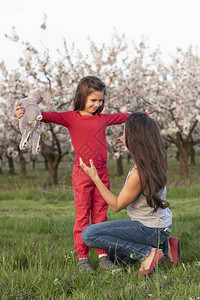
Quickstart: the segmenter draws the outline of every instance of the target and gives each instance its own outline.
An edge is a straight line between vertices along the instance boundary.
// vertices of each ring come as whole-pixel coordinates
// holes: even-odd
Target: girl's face
[[[96,112],[97,109],[103,104],[104,96],[104,91],[95,91],[88,95],[87,97],[84,110],[81,111],[82,114],[87,115],[91,115]]]

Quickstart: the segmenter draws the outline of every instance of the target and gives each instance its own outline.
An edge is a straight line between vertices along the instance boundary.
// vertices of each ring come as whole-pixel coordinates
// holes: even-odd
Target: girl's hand
[[[97,171],[93,163],[92,159],[90,159],[90,165],[91,167],[86,166],[85,162],[84,164],[83,162],[81,158],[81,156],[79,159],[80,165],[82,168],[91,179],[93,180],[97,177],[98,177]]]
[[[18,101],[17,105],[14,110],[14,115],[19,119],[23,116],[24,112],[24,110],[21,106],[21,103],[19,102]]]
[[[120,136],[122,137],[118,137],[116,140],[117,143],[119,143],[119,146],[125,146],[124,136]]]

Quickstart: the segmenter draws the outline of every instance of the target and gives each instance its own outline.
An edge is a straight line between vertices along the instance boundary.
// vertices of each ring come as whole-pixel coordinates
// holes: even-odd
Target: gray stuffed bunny
[[[40,150],[39,144],[40,140],[40,132],[39,134],[40,126],[40,122],[42,118],[41,112],[38,105],[43,99],[51,111],[53,107],[52,104],[52,100],[49,94],[46,92],[41,91],[37,89],[35,89],[29,93],[28,97],[23,99],[19,101],[21,103],[21,107],[25,110],[23,115],[19,120],[19,128],[22,135],[21,141],[19,146],[20,150],[25,150],[27,146],[30,139],[31,137],[32,139],[32,151],[33,155],[38,155]]]

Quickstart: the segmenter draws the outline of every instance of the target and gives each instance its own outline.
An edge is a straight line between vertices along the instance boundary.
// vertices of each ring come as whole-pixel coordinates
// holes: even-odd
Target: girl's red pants
[[[74,236],[74,240],[75,250],[78,255],[78,258],[87,258],[88,256],[89,247],[84,244],[81,236],[83,229],[89,225],[91,217],[91,223],[94,224],[106,221],[108,220],[107,215],[108,205],[103,198],[95,185],[88,175],[86,174],[80,166],[75,165],[73,169],[72,180],[72,187],[74,191],[75,210],[76,214],[74,228],[73,232]],[[97,171],[100,178],[107,188],[110,189],[110,184],[108,171],[106,167],[99,168]],[[97,249],[97,255],[107,253],[107,251],[102,249]]]

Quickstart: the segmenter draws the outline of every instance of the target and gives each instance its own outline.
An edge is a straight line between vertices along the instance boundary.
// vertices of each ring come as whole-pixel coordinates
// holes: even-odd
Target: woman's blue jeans
[[[166,228],[153,228],[145,226],[138,221],[130,220],[117,220],[115,221],[109,221],[88,226],[83,230],[82,235],[83,242],[88,246],[92,248],[98,248],[107,250],[111,255],[115,257],[115,260],[123,260],[123,257],[128,262],[127,258],[135,259],[139,259],[141,262],[144,261],[145,257],[148,257],[152,249],[152,247],[157,248],[161,248],[164,254],[167,255],[168,251],[168,243],[169,233],[172,228],[171,225]]]

